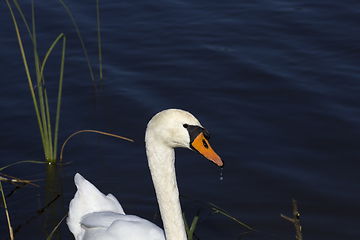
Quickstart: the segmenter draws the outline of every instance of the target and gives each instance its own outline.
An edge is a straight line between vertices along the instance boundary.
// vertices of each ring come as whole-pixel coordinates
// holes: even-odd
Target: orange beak
[[[217,165],[221,167],[224,165],[222,160],[221,159],[214,151],[211,147],[209,143],[205,138],[202,132],[193,140],[193,141],[191,144],[192,147],[202,155],[208,159],[213,162]]]

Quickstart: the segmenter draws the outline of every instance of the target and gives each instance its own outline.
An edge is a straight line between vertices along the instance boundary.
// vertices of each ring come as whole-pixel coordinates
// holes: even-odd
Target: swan
[[[186,111],[177,109],[169,109],[157,113],[148,123],[145,135],[146,151],[148,162],[163,223],[164,231],[156,225],[145,219],[132,215],[126,215],[121,205],[112,194],[104,195],[93,185],[78,173],[75,176],[74,181],[77,188],[74,198],[70,201],[67,223],[76,240],[161,240],[165,239],[170,240],[186,240],[187,238],[183,221],[176,178],[175,167],[175,153],[174,148],[179,147],[187,148],[196,151],[217,165],[223,168],[223,162],[219,156],[213,151],[208,141],[210,137],[209,133],[192,114]]]

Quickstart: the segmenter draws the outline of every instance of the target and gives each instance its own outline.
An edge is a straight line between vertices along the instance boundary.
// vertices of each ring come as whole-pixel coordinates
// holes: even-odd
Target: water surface
[[[360,35],[358,29],[360,5],[356,2],[322,1],[144,1],[100,2],[103,71],[104,79],[99,81],[96,11],[95,3],[80,1],[65,3],[75,17],[88,51],[95,78],[93,83],[77,34],[67,13],[59,2],[35,2],[36,26],[39,50],[42,57],[54,39],[62,32],[67,38],[64,84],[59,140],[60,145],[71,134],[82,129],[96,129],[121,135],[134,139],[133,143],[94,134],[79,135],[70,140],[64,151],[64,162],[70,163],[58,169],[60,181],[56,182],[60,196],[52,195],[46,189],[46,166],[26,163],[9,168],[1,172],[24,179],[40,180],[20,189],[9,183],[3,183],[12,225],[16,232],[15,239],[45,239],[53,227],[66,215],[69,202],[76,191],[71,178],[79,171],[105,193],[113,193],[122,204],[126,212],[152,220],[157,212],[157,205],[146,161],[143,139],[147,122],[157,112],[167,108],[180,108],[192,112],[210,132],[212,146],[225,161],[224,180],[220,181],[220,169],[194,153],[186,150],[177,149],[177,176],[181,194],[204,203],[210,202],[224,209],[231,215],[256,230],[246,234],[242,239],[294,239],[294,226],[280,217],[280,213],[292,216],[292,197],[298,201],[304,239],[356,239],[360,237],[358,222],[360,193],[358,168],[360,131],[359,90]],[[0,151],[1,167],[21,160],[44,160],[43,152],[36,118],[13,24],[7,7],[4,3],[1,12],[2,80],[0,91]],[[213,211],[205,204],[195,234],[200,239],[237,239],[248,229],[221,214],[209,214]],[[52,106],[55,110],[59,68],[60,45],[45,67],[45,76]],[[31,43],[18,12],[16,13],[30,66],[33,67]],[[202,205],[183,198],[182,203],[189,221]],[[71,234],[63,221],[53,239],[71,239]],[[9,237],[4,213],[0,219],[0,234],[2,239]],[[27,3],[20,3],[26,17],[30,22],[31,6]],[[154,222],[162,226],[158,214]]]

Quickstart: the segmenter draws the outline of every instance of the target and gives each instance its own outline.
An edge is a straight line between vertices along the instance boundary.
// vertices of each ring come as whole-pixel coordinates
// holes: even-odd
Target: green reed
[[[14,13],[8,0],[6,0],[13,20],[22,57],[31,93],[40,131],[45,155],[46,160],[51,163],[56,163],[56,153],[58,138],[58,133],[60,113],[61,97],[63,78],[66,36],[62,33],[54,40],[41,63],[38,52],[35,27],[34,6],[32,0],[32,31],[31,31],[22,11],[16,0],[12,0],[18,10],[25,24],[33,44],[36,79],[34,82],[31,78],[29,69],[18,26]],[[55,130],[54,138],[52,135],[50,116],[50,112],[47,92],[45,84],[44,72],[44,68],[48,58],[53,49],[60,39],[63,39],[60,71],[57,108],[54,132]],[[36,86],[38,90],[36,96],[34,89]]]
[[[58,1],[63,5],[63,6],[68,13],[73,23],[77,33],[84,52],[85,57],[87,61],[88,66],[92,81],[95,82],[94,77],[90,61],[86,50],[84,42],[80,33],[79,29],[73,16],[71,12],[64,2],[61,0]]]
[[[248,229],[246,232],[242,233],[242,235],[244,235],[251,231],[259,231],[248,226],[242,222],[237,219],[233,217],[223,209],[210,202],[205,203],[201,201],[195,200],[183,195],[180,195],[180,197],[190,200],[194,203],[198,203],[198,204],[202,205],[198,210],[192,221],[190,227],[188,224],[185,217],[186,207],[183,210],[182,215],[185,226],[185,228],[187,235],[187,239],[189,240],[193,240],[195,230],[199,219],[200,213],[203,207],[211,210],[213,212],[207,215],[209,216],[211,214],[217,214],[219,213],[230,219],[235,221],[244,227]],[[238,238],[239,239],[242,237]]]
[[[10,218],[9,213],[7,207],[6,201],[3,190],[1,182],[1,179],[0,181],[0,190],[3,202],[6,215],[9,230],[10,238],[12,240],[14,239],[13,229],[10,222]]]
[[[102,71],[102,62],[101,47],[101,43],[100,26],[100,21],[99,4],[99,0],[96,0],[97,12],[97,22],[98,30],[97,28],[98,32],[98,42],[99,58],[99,68],[100,76],[100,80],[103,80]]]
[[[69,15],[73,23],[77,33],[82,47],[84,52],[85,57],[87,61],[88,66],[92,81],[94,82],[95,81],[94,76],[89,58],[87,53],[86,48],[79,29],[75,20],[71,12],[64,2],[61,0],[58,1],[63,5],[63,6]],[[99,2],[98,0],[96,1],[97,19],[98,41],[99,61],[99,66],[100,80],[103,80],[102,67],[102,61],[101,44],[100,25],[100,15],[99,6]]]
[[[183,210],[183,214],[182,214],[185,227],[186,232],[187,234],[188,240],[193,240],[194,230],[195,232],[197,222],[198,222],[199,217],[201,209],[200,207],[198,211],[197,212],[197,213],[193,219],[192,223],[191,224],[189,229],[189,227],[186,220],[185,216],[185,212]]]

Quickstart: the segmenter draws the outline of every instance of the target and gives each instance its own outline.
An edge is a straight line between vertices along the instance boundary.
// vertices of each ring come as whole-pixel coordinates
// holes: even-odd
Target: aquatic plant
[[[38,122],[43,145],[46,160],[51,163],[56,163],[56,154],[58,138],[58,133],[60,113],[61,100],[64,66],[66,36],[62,33],[58,36],[51,45],[44,58],[43,61],[40,61],[38,51],[35,27],[34,6],[32,1],[32,31],[31,31],[22,11],[16,0],[13,1],[21,16],[25,24],[32,42],[34,53],[34,62],[36,75],[36,79],[33,83],[30,73],[21,37],[16,19],[14,13],[8,0],[6,0],[8,6],[13,20],[22,57],[31,93],[36,114]],[[54,137],[52,137],[52,131],[50,117],[50,112],[47,92],[45,83],[44,72],[44,68],[48,58],[55,46],[61,39],[63,39],[60,72],[59,80],[58,97],[54,133]],[[35,93],[34,88],[37,87],[37,96]]]
[[[64,2],[61,0],[58,1],[63,5],[63,6],[69,15],[73,23],[77,33],[82,47],[84,52],[85,58],[86,58],[90,74],[93,82],[95,81],[92,69],[88,55],[86,50],[85,45],[78,27],[76,22],[71,12]],[[99,68],[100,78],[101,82],[103,80],[102,67],[102,61],[101,44],[100,25],[100,17],[99,4],[99,0],[96,0],[97,20],[98,40],[99,61]]]
[[[6,215],[9,231],[10,239],[13,240],[14,238],[13,229],[10,222],[10,218],[9,213],[7,207],[6,201],[3,190],[1,182],[1,179],[0,181],[0,190],[2,197],[3,202]]]
[[[87,61],[88,66],[92,81],[94,82],[95,81],[91,65],[86,49],[85,45],[78,27],[76,22],[71,12],[64,2],[61,0],[59,0],[59,1],[63,6],[69,15],[73,23],[77,33],[82,47],[84,52],[85,57]],[[97,10],[98,18],[98,30],[99,46],[99,50],[100,68],[100,77],[102,80],[102,70],[101,55],[100,34],[99,15],[99,10]],[[98,1],[97,3],[97,9],[98,7]]]

